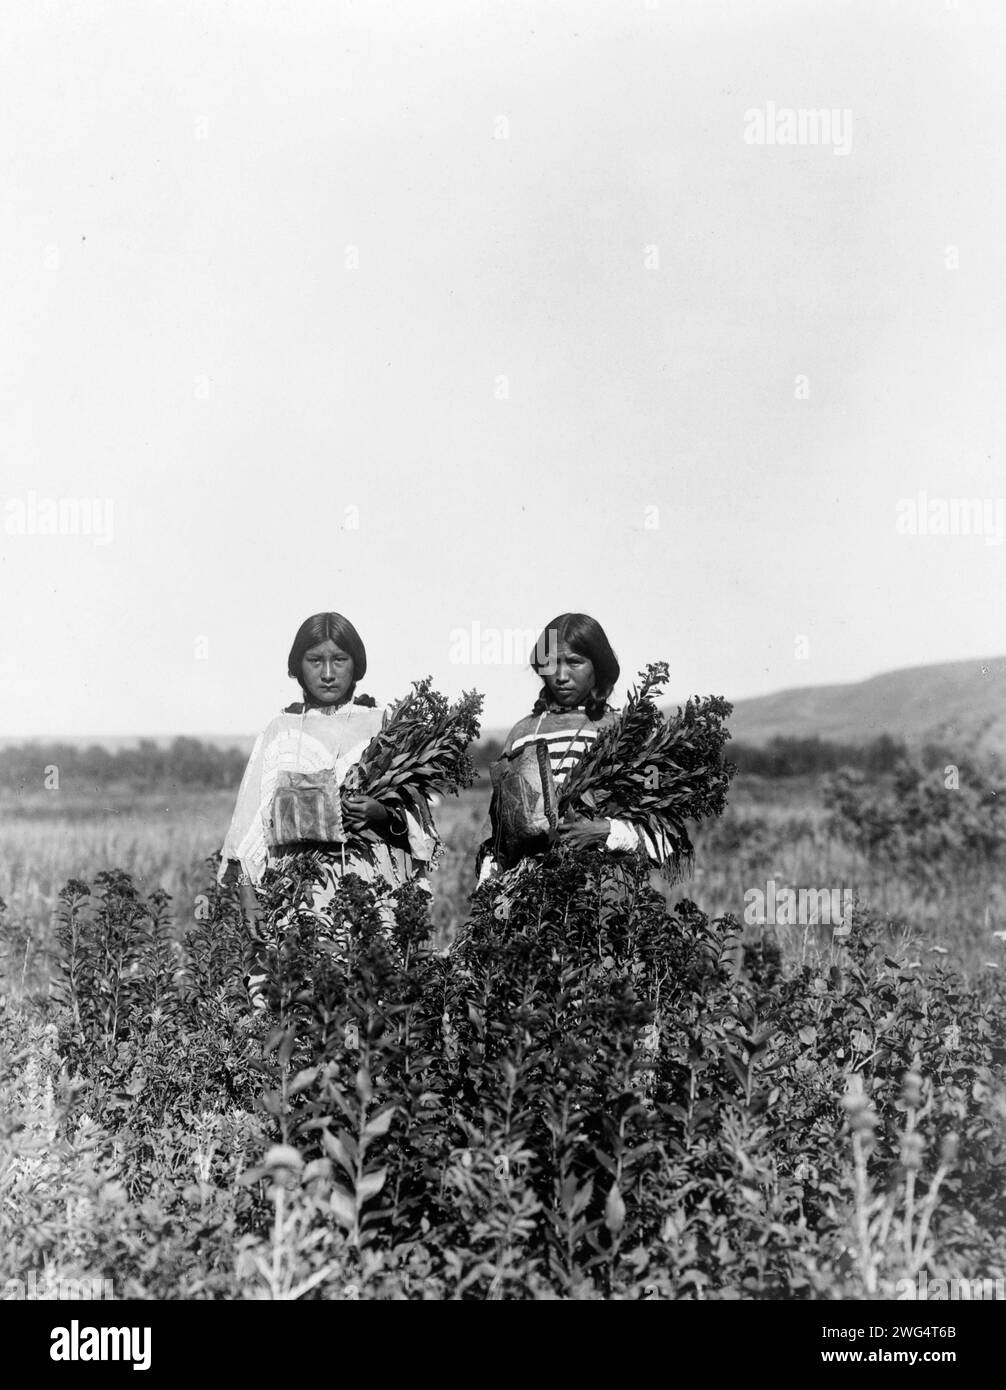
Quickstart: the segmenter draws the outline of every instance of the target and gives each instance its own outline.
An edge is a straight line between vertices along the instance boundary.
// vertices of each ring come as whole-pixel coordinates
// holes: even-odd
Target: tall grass
[[[115,1276],[118,1295],[143,1297],[886,1297],[920,1270],[1000,1277],[1006,1272],[1003,1052],[1002,905],[995,863],[915,877],[871,859],[837,830],[813,782],[765,783],[742,777],[724,817],[698,835],[695,876],[655,898],[641,878],[607,899],[588,861],[536,870],[514,894],[504,928],[491,888],[469,901],[488,798],[484,784],[436,809],[444,845],[428,925],[423,894],[400,894],[391,953],[377,908],[350,879],[336,915],[356,928],[349,968],[335,961],[297,883],[278,884],[273,897],[268,1016],[253,1014],[241,984],[247,941],[233,900],[214,891],[212,861],[231,815],[232,793],[43,794],[8,804],[0,826],[0,894],[6,901],[0,988],[0,1280],[37,1268]],[[776,887],[855,888],[869,914],[850,939],[812,928],[735,930],[748,890]],[[967,966],[970,984],[946,969]]]
[[[994,934],[1006,928],[1006,877],[995,863],[961,872],[951,862],[925,882],[851,847],[834,831],[817,782],[809,778],[774,780],[740,776],[722,819],[698,829],[695,872],[665,894],[670,905],[691,897],[713,916],[733,913],[743,922],[745,893],[774,879],[776,887],[852,889],[862,905],[895,921],[911,923],[926,951],[935,949],[969,972],[1006,966],[1002,942]],[[206,862],[220,847],[233,806],[233,791],[131,793],[121,789],[92,797],[56,792],[0,801],[0,898],[7,902],[9,916],[34,943],[29,952],[47,941],[59,890],[68,879],[92,877],[103,869],[125,868],[145,890],[160,886],[172,897],[171,914],[179,926],[190,923],[208,893],[211,875]],[[459,797],[445,799],[435,812],[445,848],[433,878],[433,930],[440,946],[450,941],[468,912],[468,897],[474,889],[474,856],[489,809],[486,779]],[[805,951],[804,934],[779,928],[776,933],[785,950]],[[748,928],[748,939],[762,939],[766,931]]]

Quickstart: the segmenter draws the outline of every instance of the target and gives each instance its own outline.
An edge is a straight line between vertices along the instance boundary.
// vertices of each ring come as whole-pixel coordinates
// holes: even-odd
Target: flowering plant
[[[666,662],[649,663],[617,719],[598,736],[590,750],[570,772],[559,795],[559,817],[571,811],[587,818],[625,818],[647,830],[658,845],[663,844],[669,852],[668,870],[675,875],[689,868],[694,853],[686,822],[722,814],[734,766],[723,759],[723,746],[730,736],[725,724],[733,705],[719,696],[695,697],[666,717],[655,702],[669,674]]]
[[[432,794],[456,794],[471,785],[477,775],[467,750],[478,735],[483,696],[476,691],[463,692],[454,704],[433,688],[431,676],[414,683],[411,692],[393,704],[383,728],[375,735],[343,783],[343,797],[364,794],[380,802],[390,813],[411,811],[429,833],[434,833],[427,800]],[[380,833],[371,826],[356,826],[346,813],[347,846],[367,852],[367,846],[382,839]]]

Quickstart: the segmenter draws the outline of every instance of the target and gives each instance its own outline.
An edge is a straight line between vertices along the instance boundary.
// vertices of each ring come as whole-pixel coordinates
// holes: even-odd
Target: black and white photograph
[[[1006,1280],[1006,635],[998,610],[1006,584],[1006,8],[987,0],[10,0],[0,8],[0,586],[0,1327],[28,1329],[35,1363],[173,1374],[205,1306],[233,1328],[201,1369],[256,1368],[255,1332],[319,1325],[265,1304],[461,1302],[659,1303],[661,1336],[702,1332],[704,1368],[752,1365],[748,1326],[810,1376],[829,1362],[974,1365]],[[325,1335],[305,1348],[300,1374],[325,1367]],[[361,1326],[358,1311],[332,1309],[332,1335]]]

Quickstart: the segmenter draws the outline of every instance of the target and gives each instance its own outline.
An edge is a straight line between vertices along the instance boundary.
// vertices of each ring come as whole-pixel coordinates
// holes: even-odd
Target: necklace
[[[316,710],[328,716],[352,703],[352,696],[350,695],[334,704],[326,704],[306,698],[304,705],[304,714],[310,709]]]
[[[332,758],[332,766],[334,770],[345,746],[349,726],[352,721],[355,706],[350,702],[348,706],[348,712],[346,726],[341,735],[338,746]],[[309,706],[305,703],[300,716],[296,759],[299,768],[301,764],[301,749],[307,712],[309,708],[322,708],[318,706]],[[332,711],[346,707],[345,702],[341,705],[332,707]]]

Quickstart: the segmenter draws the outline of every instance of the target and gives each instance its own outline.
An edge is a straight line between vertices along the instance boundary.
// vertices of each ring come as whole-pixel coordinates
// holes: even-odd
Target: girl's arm
[[[562,842],[576,849],[597,848],[611,848],[608,844],[612,822],[605,819],[589,819],[582,816],[574,819],[561,821],[557,829]]]
[[[476,887],[480,887],[498,876],[501,870],[493,851],[496,844],[498,832],[498,792],[494,781],[489,807],[481,829],[480,841],[476,851],[475,865],[477,877]],[[515,735],[527,725],[527,719],[520,721],[510,730],[505,739],[496,762],[500,761],[511,752]]]
[[[401,834],[404,848],[417,860],[431,865],[439,853],[441,843],[429,802],[425,796],[409,788],[409,804],[392,812],[392,832]],[[395,819],[400,816],[400,830]]]
[[[612,819],[608,821],[609,833],[605,842],[605,848],[610,852],[635,852],[640,846],[640,839],[637,829],[628,821],[617,819]]]
[[[479,888],[499,875],[499,866],[488,847],[485,853],[478,855],[476,861],[478,877],[476,887]]]
[[[243,776],[230,825],[221,852],[221,863],[218,878],[223,883],[229,860],[237,861],[244,875],[254,883],[260,880],[265,869],[267,856],[265,825],[276,780],[275,758],[271,757],[271,724],[257,738]]]
[[[666,853],[666,846],[656,841],[649,831],[627,820],[614,818],[592,820],[581,818],[560,823],[559,832],[564,842],[578,849],[593,847],[602,848],[610,853],[635,853],[642,849],[653,863],[659,867],[662,863]]]
[[[391,818],[388,810],[378,799],[365,795],[359,794],[344,797],[345,808],[353,819],[363,825],[376,830],[383,836],[387,834]]]
[[[419,816],[412,814],[403,806],[397,803],[387,805],[375,798],[363,795],[347,797],[345,801],[346,808],[361,823],[375,830],[389,843],[396,847],[408,850],[418,858],[430,858],[427,841],[435,838],[432,819],[425,801],[414,790],[409,795],[418,804],[421,800],[425,811],[425,820],[430,829],[426,832]]]
[[[239,886],[240,900],[244,917],[253,935],[257,937],[261,918],[261,909],[255,889],[251,882],[246,878],[242,878]]]
[[[261,934],[262,914],[254,886],[242,875],[240,894],[244,919],[249,935],[249,939],[245,954],[245,965],[244,983],[253,1008],[260,1011],[268,1006],[264,992],[267,976],[262,954],[264,944]]]
[[[635,853],[641,848],[653,865],[661,867],[670,853],[670,849],[663,834],[654,835],[650,830],[630,821],[613,819],[609,822],[611,830],[605,847],[611,852]]]

